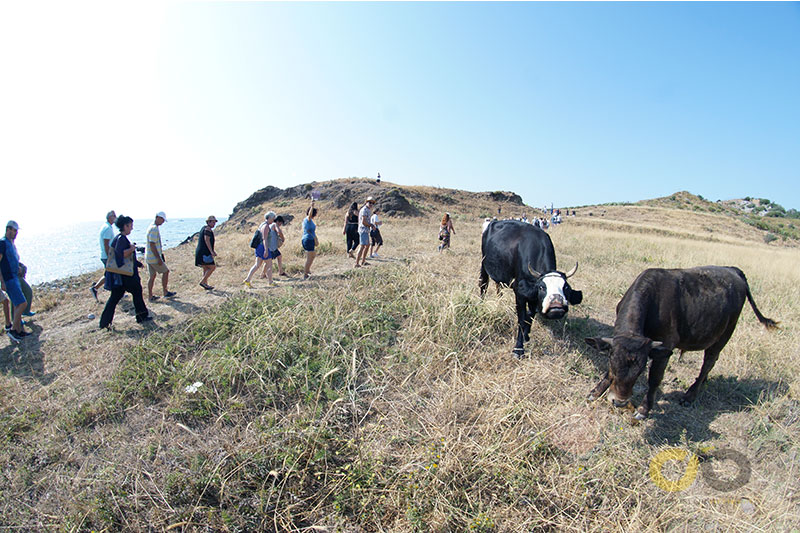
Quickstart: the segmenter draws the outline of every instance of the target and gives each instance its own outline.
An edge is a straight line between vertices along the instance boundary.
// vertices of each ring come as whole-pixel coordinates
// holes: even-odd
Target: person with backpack
[[[252,288],[251,283],[252,276],[256,273],[266,259],[266,248],[265,244],[268,236],[270,225],[277,215],[271,211],[265,214],[265,221],[261,223],[255,231],[249,246],[255,250],[255,263],[250,269],[244,283],[245,287]]]

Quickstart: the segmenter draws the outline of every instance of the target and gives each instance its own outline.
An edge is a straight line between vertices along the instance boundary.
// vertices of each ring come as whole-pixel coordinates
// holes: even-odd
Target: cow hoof
[[[696,394],[687,391],[683,396],[680,401],[680,404],[684,407],[688,407],[692,405],[696,399]]]

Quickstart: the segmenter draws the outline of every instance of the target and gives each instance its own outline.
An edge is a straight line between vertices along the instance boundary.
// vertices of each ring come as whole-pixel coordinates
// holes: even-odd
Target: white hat
[[[9,220],[6,225],[6,228],[11,228],[17,230],[19,229],[19,227],[16,221],[12,220]]]
[[[156,217],[161,217],[166,223],[167,219],[165,214],[163,211],[159,211],[156,215]]]

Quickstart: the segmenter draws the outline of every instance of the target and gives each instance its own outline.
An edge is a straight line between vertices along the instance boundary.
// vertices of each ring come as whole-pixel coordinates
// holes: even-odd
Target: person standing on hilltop
[[[106,214],[106,222],[102,227],[100,231],[100,259],[104,270],[108,256],[110,244],[115,235],[113,227],[117,217],[113,209]],[[98,291],[105,283],[105,275],[103,275],[97,282],[90,287],[90,291],[95,300],[99,302],[98,295]]]
[[[101,316],[99,324],[100,329],[108,329],[112,324],[117,304],[122,298],[125,292],[130,293],[133,300],[137,323],[143,323],[152,320],[146,307],[143,297],[143,293],[138,268],[143,265],[137,260],[135,246],[127,239],[133,228],[133,218],[122,215],[116,219],[115,223],[120,233],[113,239],[111,245],[109,262],[115,261],[117,267],[122,267],[127,262],[132,262],[132,275],[127,275],[116,273],[106,270],[105,277],[105,289],[111,291],[111,295],[107,301]]]
[[[346,235],[347,249],[347,253],[349,257],[355,259],[354,253],[358,247],[359,237],[358,231],[359,225],[359,211],[357,202],[353,202],[350,207],[345,217],[345,221],[343,229],[343,235]]]
[[[312,199],[312,205],[308,208],[306,217],[303,221],[302,230],[303,228],[303,236],[301,242],[303,248],[306,252],[306,260],[304,268],[304,275],[303,279],[307,280],[311,274],[310,269],[316,255],[316,248],[318,245],[318,240],[316,236],[316,225],[314,221],[318,211]]]
[[[364,205],[359,212],[358,219],[358,228],[360,247],[356,256],[355,268],[367,265],[366,260],[367,253],[370,245],[370,238],[369,231],[375,227],[370,221],[372,214],[372,208],[375,203],[374,197],[369,196]]]
[[[212,215],[207,218],[206,223],[200,231],[195,256],[195,265],[203,268],[203,276],[199,284],[202,287],[206,290],[213,290],[213,286],[208,285],[209,278],[216,268],[215,260],[213,259],[218,256],[214,250],[215,238],[213,229],[216,224],[217,219]]]
[[[167,221],[165,213],[162,211],[156,214],[154,222],[148,229],[147,234],[147,244],[145,257],[149,272],[148,291],[148,297],[151,302],[155,301],[159,298],[153,295],[153,288],[157,274],[162,274],[162,287],[164,297],[170,298],[176,295],[176,293],[168,290],[169,269],[166,265],[161,240],[159,226]]]
[[[439,238],[442,242],[438,248],[439,252],[450,247],[450,240],[451,234],[455,234],[454,226],[449,212],[446,212],[442,219],[439,234]]]
[[[19,257],[14,242],[17,236],[19,226],[14,220],[8,220],[4,237],[0,239],[0,290],[5,291],[12,303],[12,313],[13,319],[12,328],[6,332],[13,341],[18,342],[30,334],[23,330],[21,317],[27,303],[19,281]]]

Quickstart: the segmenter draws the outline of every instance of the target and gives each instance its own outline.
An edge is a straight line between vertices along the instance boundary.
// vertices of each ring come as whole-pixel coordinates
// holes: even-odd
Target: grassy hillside
[[[800,237],[800,220],[793,209],[788,212],[779,205],[764,199],[750,199],[739,201],[719,201],[713,202],[685,191],[681,191],[667,197],[641,201],[637,205],[658,207],[690,211],[694,214],[705,213],[724,215],[763,232],[762,237],[766,242],[772,242],[777,240],[788,241],[797,241]]]
[[[99,310],[83,287],[46,298],[48,310],[36,316],[32,341],[21,347],[0,344],[0,457],[4,466],[0,487],[0,525],[25,530],[80,531],[508,531],[790,531],[800,524],[799,454],[800,450],[800,275],[797,248],[764,243],[759,231],[715,213],[685,223],[685,211],[662,206],[604,206],[584,208],[551,232],[561,269],[581,262],[572,284],[585,292],[584,304],[572,308],[566,321],[533,324],[527,358],[512,358],[515,322],[512,292],[477,298],[481,216],[496,211],[497,202],[487,194],[382,184],[385,189],[397,188],[419,214],[385,219],[383,257],[356,271],[343,252],[342,209],[333,208],[337,195],[323,197],[318,228],[322,251],[310,282],[300,282],[300,218],[307,203],[302,192],[272,196],[267,204],[242,207],[217,237],[220,267],[211,280],[218,290],[202,292],[191,246],[167,253],[179,294],[176,302],[150,305],[158,325],[143,331],[123,307],[110,335],[82,317]],[[608,361],[583,343],[583,337],[610,332],[615,304],[643,268],[694,266],[704,264],[735,264],[744,270],[762,313],[781,322],[781,330],[766,332],[746,306],[737,329],[694,407],[680,407],[678,397],[698,374],[703,354],[688,353],[671,361],[650,419],[634,427],[627,413],[583,400],[605,370]],[[664,492],[648,476],[651,458],[672,446],[698,453],[727,480],[737,473],[732,463],[709,460],[709,447],[736,449],[746,457],[753,471],[747,484],[731,492],[716,491],[700,476],[686,491]],[[294,215],[283,251],[291,278],[270,289],[260,280],[248,291],[240,283],[251,263],[249,232],[267,207]],[[445,209],[454,214],[456,229],[450,252],[436,253],[438,220]],[[663,469],[674,480],[686,469],[672,462]],[[640,402],[646,382],[637,384],[635,399]],[[525,209],[509,201],[502,213]]]

